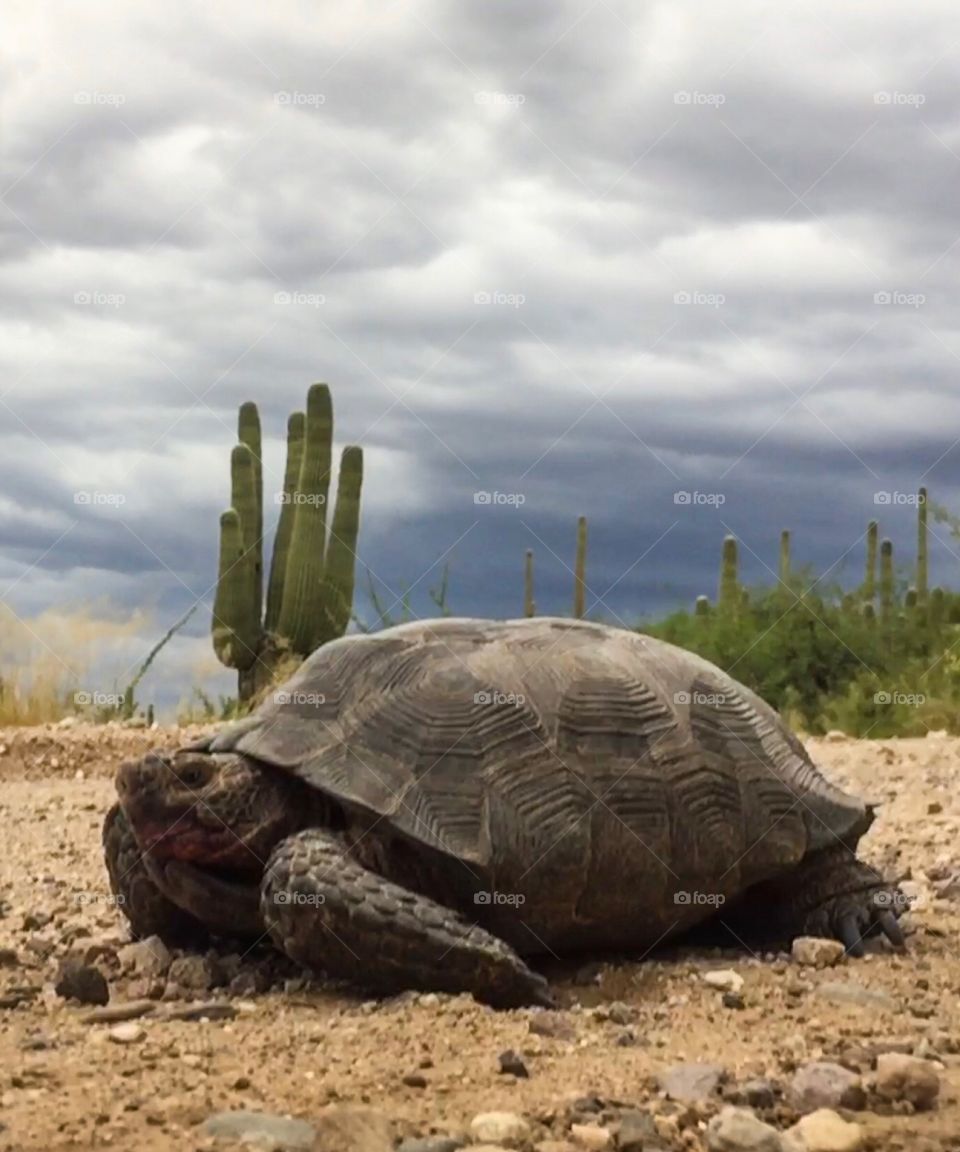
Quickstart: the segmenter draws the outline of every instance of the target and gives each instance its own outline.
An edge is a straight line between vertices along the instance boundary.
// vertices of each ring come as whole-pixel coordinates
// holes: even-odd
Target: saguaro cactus
[[[585,593],[586,589],[585,578],[587,539],[587,521],[585,515],[578,518],[575,566],[574,606],[574,618],[582,619],[585,612]]]
[[[697,617],[707,617],[710,613],[710,602],[708,597],[704,595],[699,595],[696,600],[694,612]]]
[[[345,447],[341,460],[337,499],[328,542],[326,527],[326,505],[330,483],[333,428],[331,398],[327,385],[313,385],[308,392],[307,415],[295,412],[288,421],[287,460],[264,612],[263,593],[263,491],[260,418],[254,403],[242,404],[239,415],[239,441],[231,455],[231,508],[221,515],[219,572],[212,625],[213,645],[220,661],[238,671],[238,698],[247,702],[268,679],[277,656],[285,647],[303,658],[321,644],[346,632],[351,614],[362,480],[362,449]]]
[[[880,545],[880,614],[881,620],[886,626],[893,622],[894,600],[893,544],[891,540],[885,538]]]
[[[876,593],[876,578],[878,547],[878,532],[879,528],[877,520],[872,520],[868,523],[867,536],[867,551],[865,577],[863,593],[865,601],[872,602]]]
[[[528,549],[525,554],[524,573],[524,613],[526,617],[531,618],[535,616],[536,609],[534,595],[534,555],[532,549]]]
[[[781,585],[788,585],[791,573],[790,536],[789,530],[782,530],[780,538],[779,567],[778,577]]]
[[[928,509],[927,491],[926,487],[920,487],[918,493],[918,534],[916,580],[916,586],[917,600],[921,605],[926,603],[928,595]]]
[[[722,549],[722,558],[719,585],[718,606],[724,611],[733,611],[739,606],[738,577],[738,545],[736,537],[729,535],[724,538]]]

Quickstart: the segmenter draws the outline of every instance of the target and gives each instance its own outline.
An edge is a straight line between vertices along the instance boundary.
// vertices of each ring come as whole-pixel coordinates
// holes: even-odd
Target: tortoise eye
[[[176,775],[181,784],[189,788],[193,788],[201,786],[204,782],[206,778],[206,772],[203,766],[196,762],[185,764],[176,770]]]

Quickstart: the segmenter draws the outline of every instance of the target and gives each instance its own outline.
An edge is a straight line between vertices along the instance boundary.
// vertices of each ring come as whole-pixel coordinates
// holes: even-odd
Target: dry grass
[[[105,606],[92,605],[52,609],[32,618],[19,618],[8,605],[0,604],[0,725],[27,725],[54,721],[84,709],[76,693],[93,693],[89,678],[95,673],[99,685],[116,683],[117,687],[101,689],[105,693],[122,691],[137,667],[130,668],[131,655],[142,646],[142,636],[150,629],[150,617],[139,611],[124,620],[111,619]],[[103,672],[109,667],[115,680]]]

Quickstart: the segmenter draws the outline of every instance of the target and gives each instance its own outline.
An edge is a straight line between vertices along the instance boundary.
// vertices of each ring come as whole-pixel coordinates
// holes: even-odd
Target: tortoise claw
[[[848,912],[842,915],[837,926],[838,935],[848,954],[860,959],[865,954],[862,942],[863,935],[856,914],[852,912]]]

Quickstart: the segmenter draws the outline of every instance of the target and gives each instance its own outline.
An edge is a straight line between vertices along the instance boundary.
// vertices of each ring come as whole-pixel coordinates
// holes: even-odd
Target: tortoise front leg
[[[268,860],[262,891],[261,912],[275,944],[296,962],[389,995],[411,988],[470,994],[499,1008],[553,1004],[546,981],[528,967],[506,943],[434,901],[390,881],[357,863],[346,844],[327,832],[313,828],[283,840]]]
[[[729,915],[722,911],[718,917],[735,932],[756,938],[758,933],[766,938],[788,941],[797,936],[818,936],[840,940],[850,955],[857,957],[864,955],[863,939],[882,933],[896,948],[904,945],[903,933],[897,921],[908,906],[908,900],[896,885],[887,881],[842,845],[830,850],[816,853],[782,876],[750,888]]]
[[[114,804],[104,819],[102,838],[106,865],[111,889],[136,938],[141,939],[156,935],[168,943],[199,945],[205,944],[207,934],[203,924],[176,905],[163,894],[148,873],[141,849],[119,804]]]

